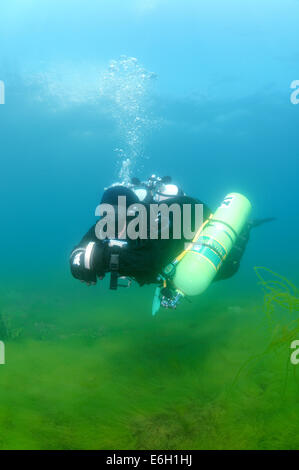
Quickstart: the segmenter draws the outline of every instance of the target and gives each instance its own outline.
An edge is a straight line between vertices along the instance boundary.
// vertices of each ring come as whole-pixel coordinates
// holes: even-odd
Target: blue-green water
[[[6,343],[6,364],[0,366],[0,448],[84,449],[165,448],[169,449],[206,448],[298,448],[298,396],[297,366],[290,364],[290,341],[285,324],[298,321],[298,311],[273,302],[272,322],[267,319],[264,295],[253,267],[265,266],[289,279],[298,287],[298,143],[299,107],[291,103],[291,81],[298,79],[298,1],[265,1],[149,1],[71,2],[3,1],[0,8],[0,78],[5,84],[5,105],[0,105],[1,209],[0,339]],[[71,278],[67,259],[72,248],[95,221],[94,212],[105,186],[131,175],[144,178],[153,173],[172,176],[188,194],[200,198],[214,210],[227,192],[242,191],[253,203],[253,217],[277,216],[277,221],[254,230],[239,272],[234,278],[214,285],[203,296],[181,305],[176,312],[162,311],[153,319],[151,315],[152,286],[111,293],[107,281],[89,288]],[[292,338],[299,338],[295,328]]]

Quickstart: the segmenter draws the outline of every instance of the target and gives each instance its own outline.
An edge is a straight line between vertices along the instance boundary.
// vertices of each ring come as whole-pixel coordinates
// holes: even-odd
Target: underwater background
[[[291,103],[291,83],[299,78],[299,3],[295,0],[226,0],[125,0],[96,1],[92,0],[4,0],[0,7],[0,78],[5,84],[5,105],[0,105],[1,205],[0,338],[5,343],[6,365],[0,365],[0,449],[299,449],[299,367],[290,363],[291,341],[299,339],[298,218],[298,147],[299,107]],[[252,217],[277,217],[276,221],[254,229],[238,274],[231,279],[213,284],[206,293],[174,311],[160,311],[156,317],[150,316],[154,286],[108,291],[108,279],[90,288],[70,277],[68,254],[95,221],[95,210],[105,186],[135,176],[145,179],[152,174],[171,175],[187,194],[202,199],[214,210],[229,191],[244,193],[253,204]]]

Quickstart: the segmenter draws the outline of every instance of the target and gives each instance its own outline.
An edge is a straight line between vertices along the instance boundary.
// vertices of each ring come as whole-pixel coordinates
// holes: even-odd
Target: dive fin
[[[160,308],[160,296],[161,288],[159,287],[158,286],[155,290],[155,292],[152,305],[152,314],[154,317],[159,310]]]
[[[277,220],[276,217],[268,217],[270,218],[259,219],[255,219],[252,221],[250,223],[251,228],[257,227],[265,223],[266,223]]]

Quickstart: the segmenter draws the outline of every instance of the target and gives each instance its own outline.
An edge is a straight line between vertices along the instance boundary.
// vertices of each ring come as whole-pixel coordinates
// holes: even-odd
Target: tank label
[[[229,196],[225,198],[222,203],[220,207],[221,208],[228,208],[231,204],[232,202],[235,198],[235,196]]]
[[[222,261],[222,258],[213,250],[210,247],[197,244],[195,244],[192,249],[191,251],[195,252],[204,257],[209,261],[210,261],[217,271]]]
[[[210,247],[220,258],[224,259],[227,254],[227,252],[224,246],[214,238],[207,236],[200,236],[196,244],[197,245]]]

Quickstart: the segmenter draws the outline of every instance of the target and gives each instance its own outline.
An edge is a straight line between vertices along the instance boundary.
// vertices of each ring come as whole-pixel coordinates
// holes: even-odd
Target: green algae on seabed
[[[251,363],[274,351],[279,351],[283,350],[288,351],[287,356],[287,362],[283,394],[286,388],[289,369],[289,351],[292,341],[299,338],[299,315],[295,315],[299,313],[299,289],[285,277],[278,274],[266,267],[254,267],[255,272],[263,289],[264,293],[264,312],[267,318],[270,335],[270,341],[264,351],[248,359],[239,370],[232,384],[235,385],[242,371]]]
[[[5,323],[13,333],[6,341],[7,365],[0,367],[0,449],[201,449],[298,448],[299,423],[293,417],[299,414],[298,389],[288,389],[287,401],[279,401],[279,388],[281,384],[281,359],[269,354],[266,363],[258,361],[255,369],[240,380],[233,393],[228,396],[225,392],[241,362],[257,348],[262,351],[265,335],[264,329],[256,328],[261,317],[259,303],[253,302],[251,292],[245,297],[238,297],[227,288],[227,296],[216,300],[213,294],[201,297],[173,312],[166,311],[153,318],[150,314],[151,288],[119,291],[117,298],[108,292],[74,288],[68,292],[62,282],[54,290],[35,284],[33,291],[16,289],[11,296],[2,295]],[[16,337],[15,330],[22,333]]]
[[[265,293],[264,302],[266,315],[271,319],[271,314],[274,310],[276,304],[290,312],[290,313],[299,311],[299,289],[294,286],[287,278],[276,273],[265,267],[255,267],[254,269],[260,281],[260,284],[263,288]],[[267,274],[273,277],[266,281],[265,277],[266,273]],[[264,276],[260,273],[264,270]]]
[[[289,347],[292,340],[298,336],[299,332],[299,315],[295,315],[299,312],[299,290],[286,278],[264,267],[254,267],[255,271],[259,279],[259,283],[262,287],[264,291],[264,310],[269,322],[269,326],[272,331],[272,338],[267,350],[278,349],[287,345]],[[265,278],[266,275],[271,275],[270,279]],[[278,315],[282,310],[283,316]]]

